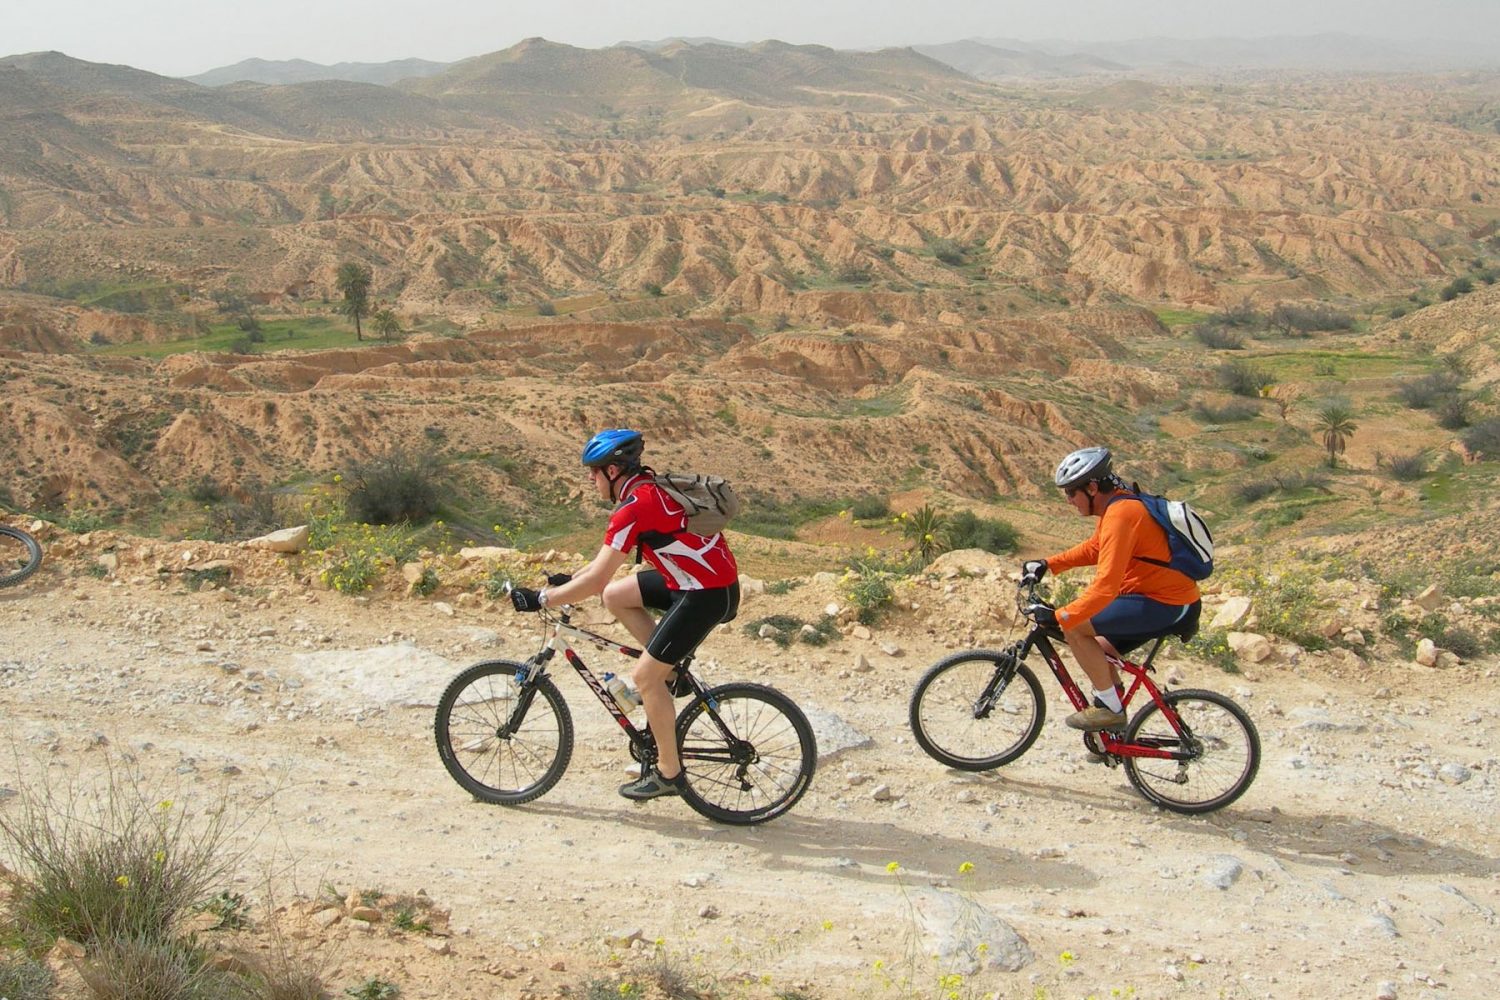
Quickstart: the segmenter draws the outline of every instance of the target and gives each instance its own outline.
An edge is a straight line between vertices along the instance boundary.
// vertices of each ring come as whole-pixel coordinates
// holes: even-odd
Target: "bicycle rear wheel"
[[[43,555],[41,547],[37,540],[24,530],[6,525],[0,525],[0,588],[20,583],[38,570],[42,562]]]
[[[1244,710],[1228,697],[1209,690],[1183,689],[1162,694],[1180,720],[1185,731],[1180,737],[1155,701],[1144,706],[1129,723],[1123,740],[1170,750],[1188,750],[1194,755],[1183,761],[1124,756],[1125,773],[1134,787],[1148,800],[1168,810],[1185,814],[1199,814],[1214,811],[1236,801],[1249,787],[1258,772],[1261,750],[1257,729]]]
[[[523,804],[542,796],[558,782],[569,763],[573,744],[573,726],[569,710],[552,679],[544,677],[521,686],[515,676],[528,668],[512,661],[486,661],[465,669],[448,686],[438,702],[434,726],[439,755],[446,769],[458,784],[482,802],[507,805]]]
[[[1045,703],[1038,678],[1024,663],[1018,663],[1010,651],[973,650],[954,654],[936,663],[919,680],[910,701],[909,721],[917,742],[931,757],[953,768],[969,771],[987,770],[1007,764],[1024,754],[1039,737],[1045,717]]]
[[[732,683],[709,689],[705,698],[696,698],[678,715],[677,732],[686,782],[682,795],[689,806],[710,819],[727,824],[747,825],[765,822],[788,811],[806,792],[816,767],[816,739],[804,714],[788,697],[772,688],[752,683]]]

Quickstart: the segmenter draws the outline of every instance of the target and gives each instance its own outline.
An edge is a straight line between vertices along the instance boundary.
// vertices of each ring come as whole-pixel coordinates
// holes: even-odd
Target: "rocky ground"
[[[183,574],[127,562],[106,574],[62,553],[22,586],[0,592],[0,709],[13,763],[0,772],[0,810],[15,810],[25,794],[130,759],[187,809],[229,800],[245,818],[235,836],[250,849],[234,887],[253,901],[261,932],[208,935],[226,948],[274,949],[268,902],[295,948],[314,954],[332,995],[379,977],[411,999],[620,994],[678,972],[702,992],[723,996],[1276,997],[1479,997],[1492,992],[1499,935],[1496,732],[1500,689],[1492,661],[1431,670],[1387,658],[1332,672],[1279,654],[1234,674],[1175,656],[1161,673],[1177,684],[1221,689],[1250,709],[1265,747],[1258,780],[1241,802],[1206,818],[1183,818],[1149,806],[1117,771],[1088,761],[1052,681],[1046,730],[1026,757],[996,773],[958,774],[923,756],[907,729],[907,697],[924,666],[963,645],[1000,643],[1009,633],[1009,585],[993,576],[936,578],[907,591],[901,613],[823,648],[751,638],[739,626],[773,612],[812,617],[840,598],[831,583],[809,580],[780,596],[756,595],[705,647],[705,678],[763,680],[791,694],[817,718],[824,752],[811,790],[791,814],[757,829],[715,826],[672,799],[635,806],[614,794],[629,756],[613,725],[573,676],[560,678],[578,726],[577,752],[560,785],[536,803],[511,809],[475,804],[450,780],[433,750],[432,708],[446,681],[469,661],[531,652],[536,624],[477,595],[349,597],[308,589],[284,572],[191,591]],[[394,929],[390,910],[355,911],[377,891],[431,906],[434,935]],[[974,962],[954,953],[966,941],[987,943]]]

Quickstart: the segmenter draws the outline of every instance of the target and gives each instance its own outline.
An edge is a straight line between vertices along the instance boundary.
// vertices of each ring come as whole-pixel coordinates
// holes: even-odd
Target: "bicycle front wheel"
[[[23,530],[5,525],[0,525],[0,587],[10,586],[21,582],[36,572],[42,563],[42,549],[36,539]]]
[[[925,752],[945,765],[965,771],[980,771],[1002,766],[1022,756],[1039,737],[1045,717],[1045,702],[1038,678],[1024,663],[1018,663],[1009,651],[974,650],[954,654],[936,663],[919,680],[910,701],[909,719],[915,738]]]
[[[1261,749],[1257,729],[1244,710],[1227,696],[1209,690],[1183,689],[1162,694],[1182,723],[1183,732],[1179,735],[1155,701],[1144,706],[1131,721],[1125,733],[1125,742],[1190,754],[1182,760],[1124,756],[1125,773],[1132,784],[1146,799],[1168,810],[1184,814],[1202,814],[1222,808],[1239,798],[1249,787],[1258,772]]]
[[[528,668],[512,661],[486,661],[465,669],[448,686],[439,700],[434,726],[439,757],[454,780],[477,799],[493,804],[514,805],[531,801],[546,793],[559,781],[569,762],[573,745],[573,725],[568,708],[555,684],[548,677],[518,685],[516,677]]]
[[[696,698],[678,715],[677,732],[682,763],[687,782],[681,795],[690,807],[716,822],[745,826],[765,822],[788,811],[806,792],[816,767],[816,740],[807,718],[791,699],[773,688],[751,683],[733,683],[709,689],[703,697]]]

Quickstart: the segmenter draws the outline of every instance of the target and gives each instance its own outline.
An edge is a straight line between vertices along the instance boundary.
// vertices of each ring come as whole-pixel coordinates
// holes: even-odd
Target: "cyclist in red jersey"
[[[680,793],[683,781],[675,733],[675,708],[667,683],[679,662],[694,650],[713,627],[736,616],[740,595],[738,567],[722,533],[707,537],[686,531],[687,512],[654,483],[652,470],[642,464],[643,439],[639,431],[609,428],[593,436],[584,447],[582,461],[600,498],[618,504],[609,519],[602,548],[588,566],[574,576],[554,575],[543,589],[514,588],[511,599],[517,611],[535,611],[546,605],[571,604],[599,593],[605,606],[644,647],[632,675],[657,744],[657,765],[618,790],[624,797],[639,800]],[[615,573],[637,549],[652,568],[615,580]],[[648,609],[665,612],[657,622]]]
[[[1055,481],[1079,516],[1092,516],[1099,520],[1091,539],[1043,560],[1028,560],[1023,567],[1023,577],[1036,582],[1049,571],[1056,573],[1084,565],[1097,565],[1096,577],[1077,599],[1055,610],[1043,604],[1033,607],[1037,623],[1058,627],[1077,661],[1093,684],[1093,705],[1066,718],[1067,725],[1088,732],[1123,727],[1125,719],[1116,675],[1106,656],[1123,656],[1148,641],[1196,621],[1201,612],[1201,596],[1194,580],[1169,566],[1170,546],[1165,530],[1155,522],[1143,503],[1118,503],[1138,494],[1113,472],[1111,452],[1105,447],[1088,447],[1065,455],[1055,474]]]

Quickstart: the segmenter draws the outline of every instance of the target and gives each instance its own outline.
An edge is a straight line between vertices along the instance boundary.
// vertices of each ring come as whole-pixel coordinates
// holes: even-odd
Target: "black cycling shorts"
[[[1107,639],[1122,656],[1159,636],[1197,630],[1201,609],[1201,601],[1185,606],[1168,605],[1138,594],[1126,594],[1116,598],[1089,621],[1096,634]]]
[[[677,591],[668,589],[662,574],[655,570],[645,570],[636,575],[645,607],[664,611],[649,640],[646,651],[654,658],[665,663],[675,664],[693,652],[714,627],[735,617],[740,599],[740,585],[736,582],[728,587],[703,590]]]

